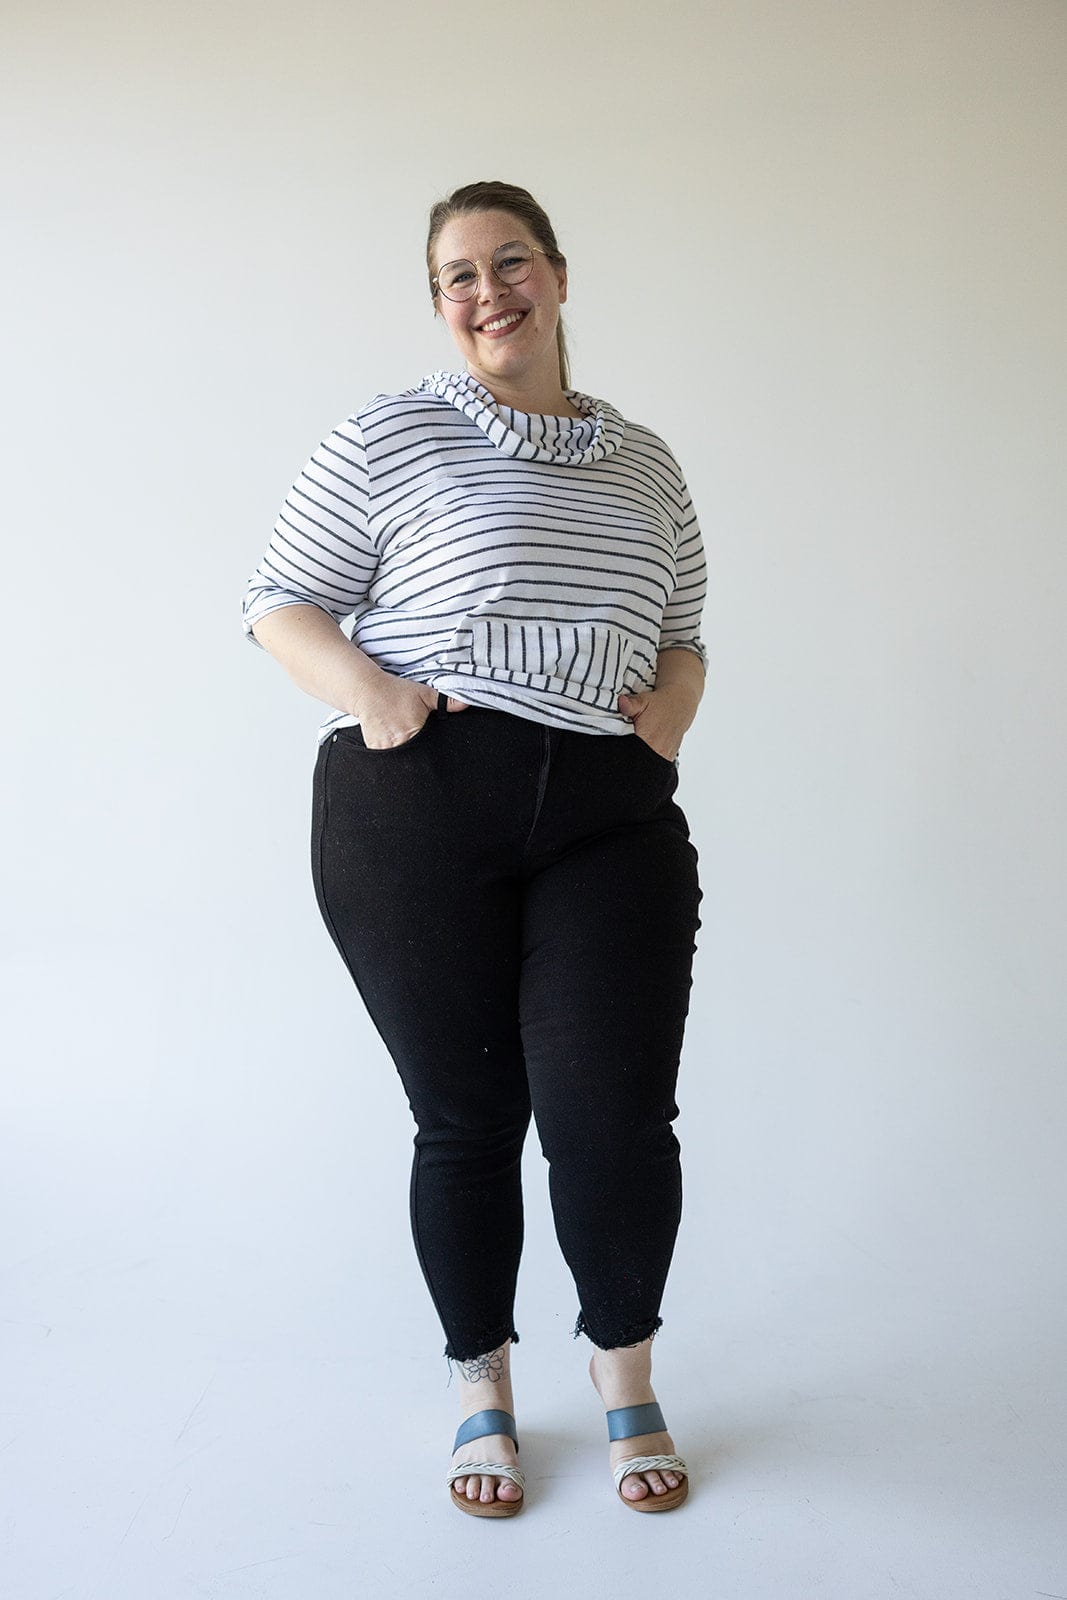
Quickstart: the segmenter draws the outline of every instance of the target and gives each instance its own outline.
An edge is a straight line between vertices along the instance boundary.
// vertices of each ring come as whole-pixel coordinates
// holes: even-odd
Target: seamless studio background
[[[6,12],[0,111],[4,214],[5,674],[3,1191],[0,1452],[4,1590],[25,1600],[414,1594],[540,1596],[556,1583],[596,1596],[628,1579],[676,1594],[999,1600],[1064,1590],[1064,721],[1067,8],[1050,0],[724,0],[715,4],[545,3],[495,11],[427,5],[41,3]],[[322,435],[374,392],[409,387],[454,354],[433,319],[421,263],[428,206],[453,186],[488,176],[527,185],[547,206],[568,257],[574,382],[664,434],[685,468],[709,549],[708,693],[682,753],[680,793],[703,863],[703,923],[679,1096],[686,1207],[656,1351],[655,1386],[694,1488],[676,1517],[632,1518],[613,1499],[603,1417],[572,1330],[577,1300],[554,1240],[536,1132],[527,1145],[528,1240],[517,1311],[516,1400],[530,1506],[506,1529],[454,1515],[443,1486],[458,1409],[407,1227],[411,1114],[316,914],[306,854],[317,706],[240,637],[239,600],[288,485]]]

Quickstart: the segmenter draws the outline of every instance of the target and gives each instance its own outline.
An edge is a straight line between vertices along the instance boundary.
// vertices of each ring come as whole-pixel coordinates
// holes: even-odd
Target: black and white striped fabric
[[[386,671],[420,680],[471,704],[502,709],[561,728],[608,734],[633,732],[618,706],[618,694],[654,687],[658,651],[684,647],[708,662],[698,631],[707,578],[701,532],[680,467],[666,444],[647,427],[624,420],[610,403],[568,389],[579,418],[525,414],[501,405],[467,373],[434,372],[413,390],[376,397],[334,430],[315,452],[285,499],[267,550],[251,579],[243,602],[245,632],[279,606],[312,602],[342,624],[351,617],[351,639]],[[339,712],[319,727],[320,739],[358,719]]]

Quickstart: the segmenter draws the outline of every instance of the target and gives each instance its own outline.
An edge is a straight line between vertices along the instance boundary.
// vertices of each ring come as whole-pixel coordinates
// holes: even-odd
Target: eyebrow
[[[513,239],[504,242],[494,248],[490,255],[494,256],[500,250],[506,248],[511,245],[519,245],[525,248],[534,248],[521,239]],[[444,266],[450,265],[455,261],[471,259],[466,257],[452,258],[442,263],[438,271],[442,270]]]

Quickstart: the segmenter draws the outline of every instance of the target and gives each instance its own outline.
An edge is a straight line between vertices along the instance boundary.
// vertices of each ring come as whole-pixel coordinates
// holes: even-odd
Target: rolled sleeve
[[[250,578],[243,598],[242,619],[246,638],[262,649],[251,629],[270,612],[293,604],[314,604],[339,623],[365,600],[380,558],[369,529],[369,488],[365,446],[358,420],[352,416],[321,443],[286,496],[266,552]]]
[[[698,655],[706,673],[708,665],[707,650],[700,637],[700,623],[706,595],[707,579],[706,561],[701,530],[684,477],[681,481],[681,508],[679,513],[675,587],[664,610],[659,643],[660,651],[675,648],[686,649]]]

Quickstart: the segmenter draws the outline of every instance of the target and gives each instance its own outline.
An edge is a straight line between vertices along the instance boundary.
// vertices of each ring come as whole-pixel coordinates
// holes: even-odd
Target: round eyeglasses
[[[547,255],[545,251],[518,241],[511,241],[500,246],[494,251],[490,265],[493,275],[504,285],[516,285],[526,280],[533,270],[535,252]],[[459,302],[468,300],[476,294],[479,283],[479,263],[463,259],[446,263],[431,280],[434,295],[438,289],[450,300]]]

